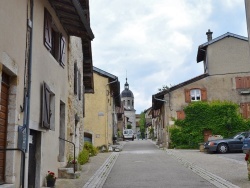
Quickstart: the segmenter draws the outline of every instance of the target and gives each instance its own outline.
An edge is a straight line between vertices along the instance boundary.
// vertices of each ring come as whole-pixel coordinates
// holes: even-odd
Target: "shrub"
[[[89,160],[89,151],[88,150],[84,148],[79,154],[78,157],[78,162],[81,166],[82,165],[88,162]]]
[[[84,144],[84,148],[89,151],[90,156],[96,156],[98,152],[98,149],[95,147],[89,142],[85,142]]]
[[[239,113],[239,109],[238,105],[229,101],[214,101],[210,102],[197,102],[191,103],[186,107],[184,109],[186,116],[184,120],[176,120],[174,125],[178,125],[170,129],[171,148],[198,148],[199,143],[204,142],[203,133],[204,130],[211,130],[213,134],[221,135],[225,138],[230,137],[239,132],[244,131],[248,131],[250,128],[250,121],[242,118]]]

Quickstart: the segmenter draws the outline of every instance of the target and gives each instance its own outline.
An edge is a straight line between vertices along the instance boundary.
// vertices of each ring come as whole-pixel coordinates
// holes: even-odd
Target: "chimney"
[[[212,40],[212,34],[214,33],[209,30],[211,29],[208,29],[208,32],[206,32],[208,42]]]

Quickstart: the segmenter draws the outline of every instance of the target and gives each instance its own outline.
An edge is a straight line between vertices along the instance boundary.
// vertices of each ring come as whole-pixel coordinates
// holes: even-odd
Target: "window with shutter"
[[[66,63],[66,49],[67,51],[66,45],[66,41],[65,37],[61,34],[52,19],[52,17],[46,8],[44,11],[44,44],[45,46],[52,55],[59,63],[62,67],[64,67]]]
[[[52,49],[52,28],[51,24],[52,22],[52,18],[50,14],[47,10],[48,9],[45,9],[44,14],[44,44],[49,51],[53,50]]]
[[[50,127],[50,121],[51,113],[50,104],[50,100],[51,92],[49,87],[44,81],[43,86],[43,90],[42,107],[42,127],[49,129]]]

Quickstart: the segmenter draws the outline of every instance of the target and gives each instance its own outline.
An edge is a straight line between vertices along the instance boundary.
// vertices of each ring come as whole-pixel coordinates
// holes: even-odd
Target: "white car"
[[[134,138],[134,131],[131,129],[124,129],[123,132],[123,140],[132,140],[133,142]]]

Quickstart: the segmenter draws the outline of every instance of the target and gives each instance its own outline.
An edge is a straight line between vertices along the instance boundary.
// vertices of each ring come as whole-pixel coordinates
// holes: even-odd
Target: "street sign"
[[[26,137],[27,139],[26,135],[27,137],[26,131],[27,133],[26,129],[27,131],[26,127],[22,126],[18,126],[18,148],[24,151],[28,148],[25,147],[27,146],[26,141],[27,140]]]

